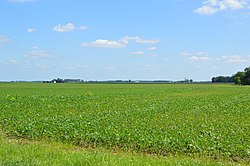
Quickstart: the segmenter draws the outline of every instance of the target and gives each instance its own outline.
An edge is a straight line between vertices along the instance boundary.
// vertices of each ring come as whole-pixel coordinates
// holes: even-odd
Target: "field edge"
[[[59,142],[37,141],[31,141],[24,139],[11,139],[4,136],[3,133],[0,133],[0,156],[2,156],[0,159],[0,165],[67,165],[188,165],[210,165],[218,166],[227,165],[247,165],[250,163],[247,161],[227,161],[222,159],[213,160],[207,157],[199,157],[177,156],[173,156],[161,157],[163,156],[145,154],[133,152],[127,152],[120,150],[113,151],[108,149],[102,148],[85,148],[77,146],[70,144],[64,144]]]

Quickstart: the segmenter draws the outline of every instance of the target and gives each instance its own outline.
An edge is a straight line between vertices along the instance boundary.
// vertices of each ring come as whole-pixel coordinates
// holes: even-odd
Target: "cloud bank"
[[[194,12],[205,15],[211,15],[216,13],[220,11],[227,10],[237,10],[245,8],[248,8],[248,4],[247,4],[246,0],[208,0],[203,2],[203,6],[195,10],[194,11]]]
[[[133,41],[140,44],[152,44],[159,43],[160,41],[156,39],[144,39],[138,36],[126,36],[118,40],[114,40],[100,39],[95,40],[97,41],[86,43],[82,43],[81,46],[89,47],[93,47],[110,48],[122,48],[127,47],[130,42]]]
[[[78,27],[77,27],[72,23],[68,23],[64,25],[59,24],[53,27],[52,30],[58,32],[68,32],[72,31],[76,29],[83,30],[87,30],[88,28],[87,26],[83,25],[82,25]]]
[[[34,59],[47,58],[51,58],[54,56],[52,54],[47,52],[48,51],[42,50],[33,50],[28,52],[27,52],[25,56],[24,55],[25,58]]]
[[[75,29],[75,25],[71,23],[67,23],[69,24],[63,25],[59,24],[54,27],[53,30],[59,32],[69,32]]]

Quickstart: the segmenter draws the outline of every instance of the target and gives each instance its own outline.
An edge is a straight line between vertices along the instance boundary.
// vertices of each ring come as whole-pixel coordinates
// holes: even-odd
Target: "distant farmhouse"
[[[50,81],[44,81],[44,83],[79,83],[84,81],[80,79],[64,79],[56,78],[58,79],[54,79]]]

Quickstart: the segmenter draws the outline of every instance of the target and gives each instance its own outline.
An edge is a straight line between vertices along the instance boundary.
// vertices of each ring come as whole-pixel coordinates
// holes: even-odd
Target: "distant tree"
[[[219,76],[217,77],[213,77],[212,80],[213,83],[233,83],[234,81],[233,77],[227,76]]]
[[[64,83],[64,80],[59,78],[55,79],[54,79],[50,82],[55,83]]]
[[[189,79],[185,78],[184,81],[180,81],[178,82],[185,83],[193,83],[193,79]]]

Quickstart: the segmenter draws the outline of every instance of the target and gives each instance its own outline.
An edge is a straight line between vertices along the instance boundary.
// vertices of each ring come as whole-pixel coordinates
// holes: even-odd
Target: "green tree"
[[[250,85],[250,67],[246,67],[248,68],[245,68],[244,72],[245,71],[244,77],[243,75],[243,80],[242,84],[245,85]]]
[[[242,84],[245,73],[246,72],[237,72],[237,73],[233,75],[234,80],[235,84],[240,85]]]
[[[235,84],[240,85],[241,85],[241,80],[239,76],[238,76],[234,78]]]
[[[248,68],[245,68],[243,72],[240,71],[233,75],[234,80],[235,84],[240,85],[250,85],[250,67],[246,67]]]
[[[212,80],[213,83],[231,83],[232,82],[233,84],[234,80],[233,77],[227,76],[219,76],[217,77],[213,77]]]

